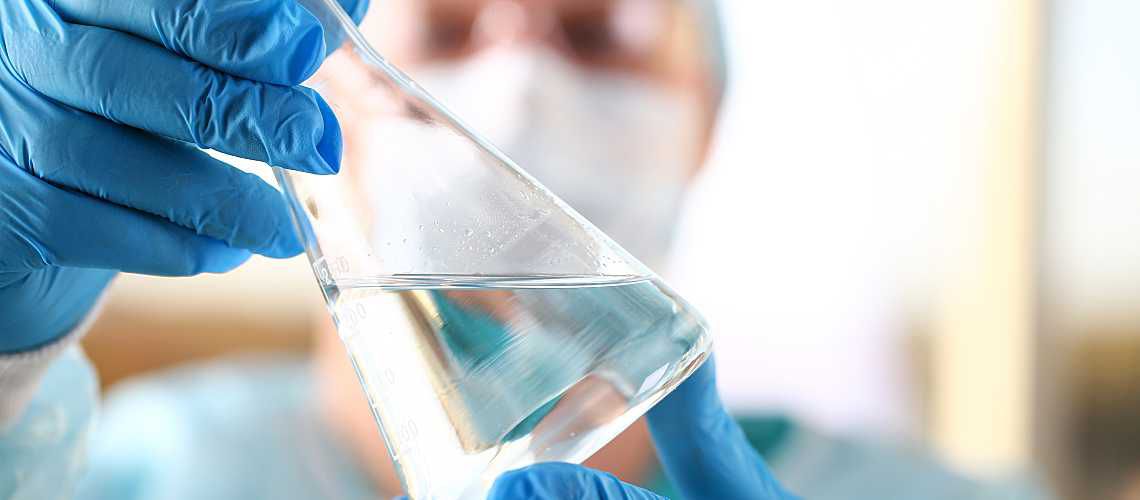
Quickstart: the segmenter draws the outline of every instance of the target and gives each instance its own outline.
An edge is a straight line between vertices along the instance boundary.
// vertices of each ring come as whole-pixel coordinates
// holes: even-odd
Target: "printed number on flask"
[[[318,263],[316,267],[319,282],[324,285],[333,285],[336,277],[348,274],[351,270],[351,265],[346,257],[340,256],[332,258],[322,258]]]
[[[360,327],[362,322],[367,318],[368,314],[367,308],[361,303],[357,302],[341,308],[339,315],[341,324],[345,327],[354,330]]]

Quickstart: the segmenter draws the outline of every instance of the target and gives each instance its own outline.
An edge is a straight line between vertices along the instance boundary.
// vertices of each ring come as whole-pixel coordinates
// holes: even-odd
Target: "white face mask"
[[[539,49],[499,49],[458,64],[423,67],[412,75],[478,133],[483,135],[536,178],[646,264],[659,269],[667,255],[692,163],[698,156],[701,120],[698,99],[645,80],[617,74],[583,71],[550,51]]]

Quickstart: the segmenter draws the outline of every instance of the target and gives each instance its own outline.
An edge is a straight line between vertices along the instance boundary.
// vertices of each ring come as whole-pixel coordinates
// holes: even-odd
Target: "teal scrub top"
[[[75,351],[58,361],[44,380],[38,396],[17,426],[0,434],[0,497],[19,499],[139,500],[230,499],[270,498],[278,500],[339,498],[348,500],[381,498],[366,474],[338,444],[316,412],[317,400],[308,361],[297,357],[242,358],[188,366],[118,385],[109,395],[94,426],[90,425],[96,383],[88,362]],[[859,440],[835,438],[807,430],[784,418],[747,417],[739,419],[750,441],[762,452],[776,475],[790,490],[811,499],[1048,499],[1034,480],[1020,479],[987,483],[963,479],[919,449]],[[658,473],[648,486],[659,493],[676,499],[669,483]],[[77,495],[70,495],[69,481],[79,477]]]

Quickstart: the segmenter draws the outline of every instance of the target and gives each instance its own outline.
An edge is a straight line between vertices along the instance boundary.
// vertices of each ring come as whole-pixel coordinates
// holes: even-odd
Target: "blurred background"
[[[690,200],[673,261],[664,273],[713,323],[724,396],[735,411],[780,411],[825,432],[919,443],[949,467],[971,477],[1038,476],[1062,498],[1140,498],[1140,139],[1140,3],[1130,0],[866,0],[725,0],[723,4],[730,63],[730,86],[711,161]],[[231,275],[176,280],[121,276],[86,345],[107,387],[126,377],[194,360],[245,351],[309,350],[311,331],[329,319],[304,257],[285,261],[256,260]]]

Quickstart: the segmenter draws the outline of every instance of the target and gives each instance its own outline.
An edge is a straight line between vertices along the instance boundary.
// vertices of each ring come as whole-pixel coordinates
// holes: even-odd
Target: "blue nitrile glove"
[[[296,86],[314,72],[326,54],[324,31],[315,17],[292,0],[8,0],[0,1],[0,353],[34,349],[70,331],[87,313],[115,271],[174,276],[230,271],[254,253],[286,258],[302,251],[281,195],[268,184],[206,155],[194,145],[306,172],[333,173],[340,167],[341,135],[335,117],[316,92]],[[342,0],[349,12],[362,17],[368,0]]]
[[[750,445],[741,429],[725,410],[716,391],[714,362],[710,359],[676,390],[649,412],[648,423],[661,461],[668,476],[687,500],[771,500],[795,498],[784,490],[771,475],[759,454]],[[622,482],[611,474],[565,463],[542,463],[504,474],[497,480],[488,496],[488,500],[574,500],[657,499],[661,497],[649,491]]]

